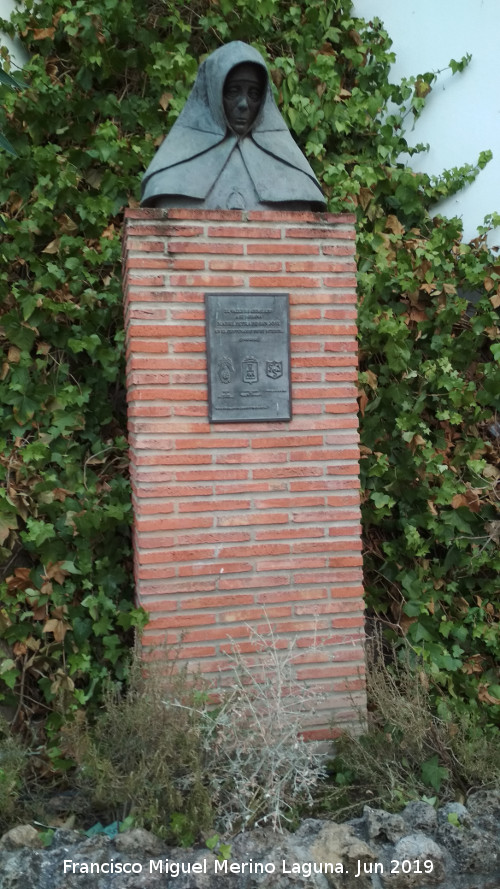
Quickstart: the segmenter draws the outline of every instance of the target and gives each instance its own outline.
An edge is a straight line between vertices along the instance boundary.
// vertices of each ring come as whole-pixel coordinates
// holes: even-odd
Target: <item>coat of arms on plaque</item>
[[[277,379],[281,377],[283,373],[283,363],[284,362],[274,360],[266,362],[266,374],[269,378],[273,379]]]
[[[242,381],[246,383],[254,383],[258,382],[258,364],[256,359],[249,357],[242,361]]]
[[[217,368],[218,375],[221,382],[226,385],[230,383],[233,377],[234,373],[234,366],[231,358],[227,357],[223,357],[218,363]]]

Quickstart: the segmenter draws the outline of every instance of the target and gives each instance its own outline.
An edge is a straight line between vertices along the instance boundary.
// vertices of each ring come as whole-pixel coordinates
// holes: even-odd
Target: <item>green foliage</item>
[[[405,637],[431,673],[442,711],[468,709],[492,721],[499,694],[498,587],[498,442],[500,265],[485,243],[488,227],[499,223],[493,213],[476,241],[462,244],[460,221],[428,216],[433,203],[473,180],[488,160],[487,145],[477,162],[434,178],[415,173],[398,159],[409,150],[404,134],[405,121],[421,113],[437,75],[430,71],[390,84],[391,42],[378,18],[368,23],[353,17],[350,0],[302,0],[290,6],[282,0],[251,0],[141,3],[137,0],[29,0],[2,28],[22,34],[31,57],[23,76],[30,85],[20,93],[5,92],[0,122],[20,159],[1,156],[0,200],[8,230],[1,251],[0,508],[0,554],[5,559],[0,628],[8,649],[1,668],[4,695],[22,702],[17,722],[49,713],[48,730],[57,730],[62,713],[98,702],[106,674],[123,678],[131,633],[143,620],[132,604],[131,517],[126,460],[120,272],[120,231],[123,207],[137,202],[141,174],[182,107],[202,56],[231,39],[251,40],[267,58],[280,109],[322,181],[331,211],[354,210],[357,214],[360,311],[363,515],[367,604],[397,642]],[[451,74],[459,73],[470,59],[450,60]],[[461,293],[478,295],[472,316]]]

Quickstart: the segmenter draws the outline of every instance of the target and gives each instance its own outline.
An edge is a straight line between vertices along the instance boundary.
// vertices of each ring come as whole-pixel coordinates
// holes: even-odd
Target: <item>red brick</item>
[[[200,616],[196,614],[187,614],[172,615],[167,618],[157,618],[149,622],[148,629],[155,630],[163,628],[169,628],[195,626],[199,624]],[[215,615],[204,614],[203,618],[203,622],[207,624],[215,624]]]
[[[318,528],[291,528],[287,525],[284,529],[272,529],[257,531],[255,533],[255,540],[282,540],[304,539],[324,536],[324,529]]]
[[[134,457],[135,464],[139,467],[148,466],[172,466],[205,463],[210,463],[212,459],[210,455],[203,456],[201,455],[184,455],[177,453],[172,455],[165,453],[158,455],[150,455],[144,456],[138,455]]]
[[[170,286],[174,287],[179,286],[183,287],[187,286],[200,287],[240,287],[244,285],[244,281],[243,277],[234,275],[220,275],[216,276],[207,273],[203,275],[191,275],[171,274],[169,277]]]
[[[252,227],[248,226],[210,226],[208,229],[208,236],[211,238],[236,238],[240,240],[251,239],[258,239],[263,240],[268,239],[273,240],[281,238],[281,230],[273,228],[263,228],[259,226]]]
[[[194,533],[190,533],[182,535],[177,535],[176,540],[176,545],[180,546],[185,545],[190,547],[206,543],[213,543],[219,545],[234,542],[248,542],[251,538],[250,532],[220,532],[218,529],[216,532]]]
[[[193,598],[182,600],[180,604],[182,610],[196,609],[199,610],[205,609],[226,608],[237,605],[254,604],[254,598],[251,594],[245,596],[240,593],[237,595],[198,596]],[[201,616],[201,621],[204,619]]]
[[[163,321],[167,318],[166,309],[162,308],[147,308],[139,309],[131,309],[127,316],[132,320]]]
[[[293,436],[284,434],[276,438],[272,437],[258,438],[253,438],[250,443],[253,448],[276,448],[295,447],[311,445],[321,445],[323,442],[323,435],[309,436],[305,435],[301,436]]]
[[[267,272],[282,272],[282,262],[278,261],[262,261],[246,259],[230,260],[218,259],[216,260],[210,260],[209,265],[210,270],[219,271],[244,271]]]
[[[201,325],[173,325],[169,324],[155,325],[145,325],[135,324],[130,326],[130,335],[133,339],[142,337],[155,339],[160,337],[166,341],[173,336],[185,338],[195,336],[204,336],[204,327]]]
[[[177,649],[171,654],[167,652],[166,658],[184,660],[188,659],[194,661],[195,659],[215,656],[214,655],[218,652],[214,646],[193,646],[183,645],[183,647]],[[143,647],[142,652],[142,656],[147,663],[153,660],[164,659],[163,653]],[[163,637],[149,635],[146,637],[148,645],[160,646],[165,643]]]
[[[351,243],[340,245],[322,245],[322,251],[323,255],[342,256],[347,256],[354,255],[355,251],[355,244],[351,242]]]
[[[256,211],[251,211],[247,214],[249,220],[270,221],[274,221],[281,222],[285,221],[306,222],[312,222],[316,221],[316,216],[314,212],[310,211],[306,211],[286,210],[282,211],[272,210],[260,210]]]
[[[190,528],[206,528],[213,527],[214,520],[212,517],[198,516],[193,518],[176,516],[171,518],[148,520],[143,520],[139,519],[136,523],[136,527],[139,532],[174,530]]]
[[[216,585],[216,581],[212,579],[208,581],[199,580],[188,582],[179,582],[174,580],[169,583],[168,591],[170,595],[182,595],[194,593],[210,592],[214,590]],[[165,585],[149,585],[145,584],[144,589],[143,602],[150,601],[149,597],[160,596],[165,596]]]
[[[165,250],[165,243],[163,240],[149,241],[142,241],[135,239],[133,241],[133,248],[132,248],[134,252],[150,252],[163,253]]]
[[[285,231],[285,239],[313,239],[319,241],[326,239],[334,239],[341,238],[354,239],[355,233],[348,230],[344,232],[336,229],[326,228],[311,227],[306,228],[302,227],[294,228],[287,228]]]
[[[264,604],[268,602],[277,602],[282,601],[291,602],[295,600],[302,601],[309,599],[319,600],[328,596],[327,590],[317,588],[312,590],[308,590],[300,587],[291,586],[290,589],[261,593],[256,596],[257,602]]]
[[[346,583],[350,581],[359,582],[362,578],[362,573],[357,570],[338,569],[334,575],[331,571],[325,572],[298,574],[294,575],[294,582],[298,584],[305,583],[305,584],[318,583],[322,584],[327,583],[332,583],[333,581]]]
[[[129,334],[129,342],[133,351],[136,353],[168,353],[169,349],[169,344],[162,340],[156,342],[152,341],[142,340],[133,336],[133,334]]]
[[[339,272],[356,271],[356,264],[348,261],[341,263],[330,261],[312,260],[314,261],[287,261],[285,264],[285,269],[287,273],[309,272]]]
[[[193,208],[170,208],[168,211],[168,219],[207,220],[223,220],[242,221],[244,218],[242,210],[213,210]]]
[[[171,261],[171,268],[174,270],[205,270],[206,266],[204,259],[184,258],[178,258]]]
[[[172,401],[206,401],[206,389],[183,389],[171,387],[165,388],[159,386],[156,388],[148,388],[142,387],[136,390],[132,390],[131,394],[134,400],[139,401],[161,400]]]
[[[348,323],[335,325],[322,322],[318,324],[308,324],[292,323],[290,326],[291,334],[303,336],[321,336],[322,338],[334,336],[352,337],[353,343],[345,343],[352,349],[356,348],[354,340],[357,332],[357,326]]]
[[[261,572],[290,570],[310,568],[311,569],[317,569],[326,568],[327,559],[324,557],[302,557],[292,556],[286,559],[264,559],[256,562],[256,569]]]
[[[176,448],[186,450],[211,448],[210,449],[214,450],[221,448],[249,448],[249,438],[235,438],[237,437],[218,438],[214,436],[208,435],[203,438],[186,437],[185,439],[176,439],[175,444]]]
[[[168,257],[155,259],[147,258],[131,257],[129,253],[129,257],[126,262],[125,268],[134,270],[143,269],[166,269],[170,268],[172,262]]]
[[[136,570],[136,576],[139,581],[144,580],[154,579],[154,580],[171,578],[175,576],[175,570],[172,566],[152,567],[144,567],[139,565],[139,566]]]
[[[218,584],[219,590],[240,589],[247,590],[252,589],[279,587],[290,585],[290,579],[289,575],[261,577],[255,573],[251,578],[224,577],[220,577]],[[258,601],[261,601],[262,596],[267,596],[268,594],[258,594]],[[290,597],[290,591],[286,591],[286,598]]]
[[[250,243],[246,245],[246,253],[249,255],[263,255],[267,254],[282,255],[319,255],[320,249],[318,245],[312,244],[292,244],[282,242],[273,244],[263,243]],[[226,245],[224,245],[224,250],[226,249]]]
[[[217,500],[217,502],[195,501],[188,501],[180,502],[178,506],[180,512],[197,512],[206,511],[215,512],[215,506],[217,510],[249,510],[251,507],[251,500]]]
[[[204,308],[200,307],[201,308],[175,309],[171,309],[170,314],[172,321],[185,320],[195,320],[204,322],[205,316]]]
[[[166,223],[160,223],[160,224],[144,226],[135,226],[127,227],[127,232],[128,236],[137,235],[149,236],[153,235],[167,238],[179,236],[185,238],[197,237],[204,234],[204,226],[187,226],[169,225]],[[129,242],[133,243],[132,238]]]
[[[249,287],[277,289],[290,287],[293,288],[313,288],[320,287],[320,281],[316,278],[312,277],[283,275],[270,276],[264,275],[258,276],[249,276]]]
[[[129,273],[127,280],[128,287],[138,286],[141,287],[162,287],[164,284],[164,275],[141,275],[135,276]],[[133,301],[138,293],[134,292],[128,295],[129,301]]]
[[[288,524],[288,515],[285,513],[275,513],[265,512],[257,514],[249,514],[246,512],[241,515],[233,516],[234,515],[217,517],[217,527],[246,526],[272,524]]]
[[[333,277],[327,276],[323,278],[323,286],[331,288],[356,288],[357,284],[356,276],[349,276],[345,275],[341,277],[339,272],[339,276]],[[357,296],[353,293],[349,299],[347,294],[342,294],[342,302],[350,302],[357,303]]]
[[[212,254],[220,254],[221,248],[219,242],[203,242],[196,240],[195,242],[172,240],[168,246],[168,253],[189,253]],[[224,244],[224,253],[234,255],[242,255],[244,251],[243,244]]]
[[[227,479],[242,480],[249,478],[249,471],[245,469],[189,469],[191,470],[180,471],[175,474],[178,481],[211,480]]]
[[[227,562],[221,563],[218,558],[217,563],[210,565],[200,565],[194,564],[190,566],[183,566],[178,569],[178,573],[179,577],[183,577],[200,575],[204,576],[208,574],[227,575],[238,573],[245,573],[253,570],[253,565],[249,562]]]
[[[256,469],[252,470],[253,477],[257,479],[276,478],[292,478],[302,476],[316,476],[324,474],[322,468],[318,466],[289,466],[283,467]]]
[[[263,608],[255,608],[253,609],[241,609],[232,611],[224,612],[218,615],[219,619],[222,623],[244,623],[249,621],[263,618]],[[283,606],[266,609],[266,617],[270,620],[274,618],[292,616],[292,606]]]
[[[250,493],[258,492],[269,491],[270,487],[269,483],[263,482],[247,482],[243,483],[230,484],[219,484],[215,485],[215,495],[226,495],[236,493],[242,495],[246,495]]]
[[[248,546],[229,546],[220,548],[218,555],[222,558],[250,557],[256,559],[261,556],[268,555],[276,555],[285,554],[290,552],[290,544],[268,543],[266,544],[252,544]],[[260,570],[257,563],[257,570]]]

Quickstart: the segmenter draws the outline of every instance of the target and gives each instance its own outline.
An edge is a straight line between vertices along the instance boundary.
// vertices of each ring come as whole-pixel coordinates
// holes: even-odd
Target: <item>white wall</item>
[[[442,170],[475,162],[482,150],[491,149],[494,157],[474,183],[456,195],[441,202],[435,210],[445,215],[463,217],[465,241],[472,239],[488,213],[500,211],[500,0],[353,0],[356,14],[368,20],[377,17],[382,20],[393,42],[393,48],[397,58],[392,70],[392,80],[397,83],[400,78],[445,68],[451,58],[458,60],[467,53],[472,53],[472,60],[463,73],[452,76],[449,70],[440,75],[422,114],[413,127],[409,119],[410,130],[405,134],[409,144],[430,143],[430,150],[425,154],[414,156],[411,161],[412,169],[438,175]],[[500,244],[500,228],[489,236],[489,244]]]
[[[7,47],[9,51],[13,65],[11,73],[15,76],[15,65],[21,67],[27,60],[28,56],[21,41],[17,39],[13,41],[10,37],[0,32],[0,44]],[[0,0],[0,18],[9,19],[11,14],[20,4],[16,3],[16,0]]]

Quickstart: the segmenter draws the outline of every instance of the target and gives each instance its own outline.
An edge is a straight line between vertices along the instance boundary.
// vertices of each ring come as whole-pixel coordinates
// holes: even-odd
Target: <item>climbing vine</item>
[[[494,213],[471,244],[462,243],[460,220],[429,216],[433,202],[471,182],[490,158],[487,148],[475,162],[433,178],[413,171],[398,160],[406,150],[405,120],[421,113],[437,75],[427,72],[390,84],[391,43],[380,21],[354,19],[350,0],[302,0],[290,6],[282,0],[98,0],[29,0],[2,29],[21,35],[30,55],[21,92],[3,91],[0,127],[19,157],[1,154],[0,207],[6,229],[0,249],[0,350],[0,554],[3,560],[0,615],[2,695],[18,725],[35,720],[53,735],[67,712],[98,702],[106,676],[123,677],[132,636],[144,616],[132,606],[131,511],[127,471],[120,263],[122,212],[127,205],[137,206],[141,174],[184,104],[202,56],[231,39],[251,41],[267,58],[280,110],[322,182],[331,210],[357,213],[361,360],[360,389],[365,577],[368,609],[396,643],[405,639],[431,675],[442,715],[464,708],[491,720],[500,698],[498,618],[500,520],[498,516],[500,260],[486,246],[486,230],[500,221]],[[458,77],[468,57],[448,64]]]

